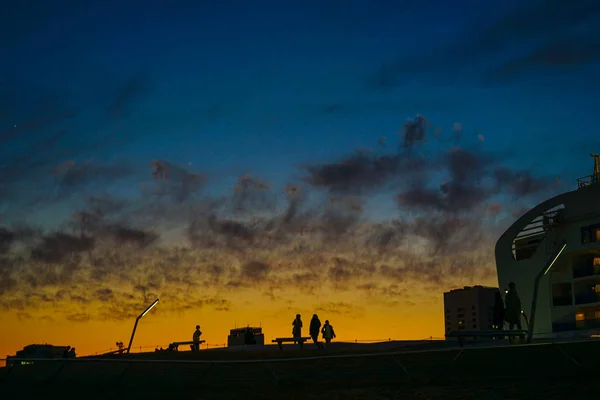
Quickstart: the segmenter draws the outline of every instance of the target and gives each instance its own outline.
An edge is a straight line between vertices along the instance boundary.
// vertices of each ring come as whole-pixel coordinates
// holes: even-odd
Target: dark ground
[[[600,355],[600,341],[521,346],[512,346],[485,348],[449,349],[425,352],[393,352],[380,348],[379,354],[367,356],[356,354],[359,349],[350,350],[341,348],[322,351],[313,350],[274,352],[211,352],[168,354],[163,353],[141,354],[115,362],[90,359],[62,362],[37,362],[32,365],[0,370],[0,391],[2,398],[87,399],[158,399],[169,398],[204,399],[510,399],[570,399],[597,398],[599,390],[596,365]],[[167,359],[175,356],[184,362]],[[246,362],[231,362],[232,357]],[[147,362],[160,357],[161,362]],[[283,360],[291,357],[301,357],[295,360]]]

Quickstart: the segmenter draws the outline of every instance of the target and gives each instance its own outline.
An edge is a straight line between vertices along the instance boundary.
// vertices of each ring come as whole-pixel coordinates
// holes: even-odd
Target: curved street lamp
[[[136,330],[139,320],[147,314],[159,301],[158,297],[154,302],[143,311],[136,319],[133,329],[129,344],[127,350],[127,352],[129,355],[132,344]]]
[[[538,274],[535,280],[534,284],[532,302],[530,314],[530,319],[528,325],[528,329],[526,343],[530,344],[532,341],[534,330],[535,321],[537,305],[537,300],[539,288],[540,283],[543,277],[549,273],[555,263],[566,248],[567,244],[565,240],[560,248],[556,254],[555,254]]]

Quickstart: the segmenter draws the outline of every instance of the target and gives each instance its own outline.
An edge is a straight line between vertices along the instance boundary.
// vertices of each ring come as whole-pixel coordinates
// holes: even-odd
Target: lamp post
[[[560,249],[556,254],[549,262],[540,272],[537,276],[535,280],[534,287],[531,310],[530,315],[530,320],[528,325],[527,342],[528,344],[531,343],[534,329],[535,320],[537,303],[538,291],[541,280],[544,276],[548,274],[555,263],[567,246],[567,242],[564,242]]]
[[[136,330],[139,320],[147,314],[159,301],[158,297],[154,302],[143,311],[136,319],[133,329],[129,344],[127,350],[127,352],[129,355],[132,344]]]

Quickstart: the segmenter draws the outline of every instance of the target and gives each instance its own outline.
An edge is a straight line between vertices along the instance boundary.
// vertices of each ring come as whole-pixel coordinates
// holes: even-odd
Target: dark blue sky
[[[574,178],[591,173],[590,151],[600,151],[600,78],[600,29],[600,5],[595,1],[505,1],[502,6],[475,1],[311,1],[293,2],[263,1],[30,1],[7,0],[0,15],[2,60],[0,67],[0,123],[5,219],[14,216],[8,210],[70,187],[76,197],[85,192],[137,195],[140,182],[151,181],[149,162],[154,159],[165,160],[208,176],[207,190],[217,194],[232,190],[236,178],[248,173],[279,185],[299,182],[307,174],[304,166],[339,162],[358,148],[371,148],[379,154],[395,154],[404,121],[421,113],[431,124],[424,143],[417,143],[412,152],[425,158],[434,157],[457,144],[474,152],[501,154],[505,165],[551,179],[561,177],[564,191],[575,187]],[[98,170],[85,177],[85,185],[70,185],[51,171],[68,160],[92,163]],[[460,123],[463,130],[459,143],[452,140],[454,123]],[[51,203],[72,208],[72,198]],[[386,148],[377,143],[384,136]]]

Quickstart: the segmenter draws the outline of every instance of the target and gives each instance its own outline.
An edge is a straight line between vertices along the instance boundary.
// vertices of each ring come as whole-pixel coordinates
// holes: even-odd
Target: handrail
[[[594,184],[600,183],[600,177],[596,174],[591,174],[577,179],[578,185],[578,189]]]

